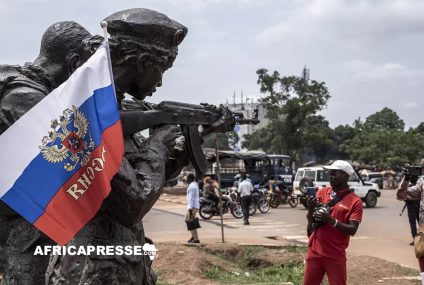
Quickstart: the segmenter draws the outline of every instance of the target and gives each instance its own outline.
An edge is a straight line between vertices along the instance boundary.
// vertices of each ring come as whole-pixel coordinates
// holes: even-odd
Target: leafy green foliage
[[[244,148],[252,149],[253,150],[262,149],[264,152],[271,153],[272,151],[270,142],[273,140],[273,135],[271,125],[268,125],[256,131],[251,135],[245,135],[244,137],[245,141],[243,141],[242,146]]]
[[[417,163],[420,158],[424,156],[423,146],[424,148],[424,133],[422,123],[415,129],[411,129],[405,133],[404,128],[404,123],[394,111],[386,107],[366,118],[364,123],[360,119],[356,120],[353,127],[343,126],[336,127],[340,134],[344,136],[344,142],[340,144],[341,150],[348,155],[350,159],[367,164],[379,166],[383,167],[398,166],[408,163]]]
[[[308,156],[317,161],[324,162],[339,156],[337,153],[337,147],[335,143],[335,132],[329,127],[329,123],[323,116],[319,115],[313,115],[306,118],[305,129],[308,131],[304,133],[305,143],[303,154],[304,156]]]
[[[364,131],[383,130],[392,130],[403,131],[405,126],[405,125],[402,119],[400,119],[396,112],[386,107],[380,111],[373,114],[368,117],[367,118],[363,125]]]
[[[204,138],[204,142],[201,147],[208,148],[215,148],[216,145],[215,140],[215,135],[218,141],[218,149],[223,150],[232,150],[237,142],[239,140],[238,135],[234,130],[233,132],[221,133],[214,133],[209,135]]]
[[[333,159],[347,159],[366,164],[384,167],[400,166],[406,163],[416,164],[424,156],[424,122],[405,132],[405,123],[394,111],[387,107],[369,116],[363,121],[359,118],[354,121],[352,125],[342,125],[331,129],[327,120],[317,113],[325,108],[330,97],[325,83],[296,76],[282,76],[276,71],[270,73],[265,69],[258,69],[257,74],[261,92],[267,95],[261,99],[267,110],[268,125],[250,135],[245,136],[243,147],[250,149],[261,149],[268,153],[288,154],[297,161],[304,161],[314,160],[320,163]]]
[[[298,160],[305,156],[313,156],[322,159],[328,155],[334,149],[332,137],[332,131],[322,116],[317,116],[316,113],[325,107],[330,96],[324,82],[320,82],[313,80],[309,81],[302,77],[294,76],[287,76],[281,77],[279,73],[275,71],[270,75],[266,69],[260,69],[257,71],[258,79],[257,83],[260,85],[260,91],[267,95],[260,100],[267,109],[267,116],[269,123],[266,127],[257,131],[251,135],[245,137],[244,147],[251,149],[261,149],[267,152],[290,154],[294,159]]]

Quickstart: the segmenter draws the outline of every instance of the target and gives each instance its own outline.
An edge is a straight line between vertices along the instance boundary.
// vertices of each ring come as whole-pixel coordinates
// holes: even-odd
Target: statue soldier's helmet
[[[187,28],[179,23],[158,12],[152,10],[140,8],[136,8],[117,12],[103,19],[109,24],[107,26],[108,32],[111,36],[109,43],[112,62],[114,69],[115,86],[120,94],[128,93],[138,100],[142,100],[147,96],[151,96],[154,91],[162,84],[162,74],[171,67],[172,67],[178,53],[178,46],[183,40],[187,33]],[[149,65],[154,68],[144,68]],[[119,99],[124,98],[119,95]]]
[[[179,23],[169,18],[163,14],[149,9],[139,8],[135,8],[117,12],[104,19],[108,24],[108,32],[112,38],[119,36],[128,37],[135,37],[140,42],[148,44],[156,44],[166,49],[175,48],[183,41],[187,33],[187,28]]]

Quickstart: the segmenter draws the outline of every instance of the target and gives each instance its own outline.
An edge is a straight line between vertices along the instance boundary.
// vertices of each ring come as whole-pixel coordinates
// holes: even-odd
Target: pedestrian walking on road
[[[188,185],[187,192],[187,208],[188,210],[185,219],[188,229],[191,233],[191,237],[188,241],[188,243],[200,243],[197,230],[200,226],[198,222],[198,218],[196,216],[200,206],[199,197],[199,188],[198,184],[195,180],[195,175],[191,173],[187,175],[187,181]]]
[[[249,206],[250,208],[252,197],[251,199],[251,194],[253,190],[253,186],[251,182],[247,179],[247,175],[242,173],[241,178],[241,182],[240,182],[238,187],[238,191],[240,194],[240,201],[243,214],[244,221],[244,225],[249,225]]]
[[[309,238],[306,266],[304,274],[304,285],[319,285],[326,273],[330,285],[343,285],[347,284],[346,262],[346,249],[348,246],[350,237],[356,233],[362,218],[363,208],[363,203],[359,197],[350,190],[348,183],[349,178],[355,171],[347,161],[337,160],[330,166],[323,167],[329,171],[331,187],[326,187],[321,189],[316,192],[315,196],[308,196],[308,211],[307,215],[308,223],[307,231]]]

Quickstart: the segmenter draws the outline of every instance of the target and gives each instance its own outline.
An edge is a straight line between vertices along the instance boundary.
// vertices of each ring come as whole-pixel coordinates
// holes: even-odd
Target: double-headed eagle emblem
[[[64,162],[64,169],[68,171],[74,170],[78,164],[82,167],[88,162],[91,154],[95,146],[94,142],[91,137],[89,130],[89,123],[83,112],[82,112],[72,105],[72,109],[65,109],[59,119],[59,121],[56,119],[52,120],[51,125],[52,131],[49,132],[48,136],[44,136],[42,140],[42,144],[39,148],[44,159],[51,163],[57,163]]]

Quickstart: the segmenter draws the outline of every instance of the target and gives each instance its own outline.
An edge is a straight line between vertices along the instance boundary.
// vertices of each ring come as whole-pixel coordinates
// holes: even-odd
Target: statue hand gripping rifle
[[[141,105],[137,102],[124,100],[122,104],[127,109],[121,112],[121,121],[126,127],[123,134],[133,134],[142,130],[154,127],[155,126],[165,124],[174,125],[176,124],[181,126],[185,138],[186,148],[191,162],[197,173],[203,176],[207,167],[206,159],[204,158],[201,146],[203,142],[202,136],[215,132],[228,132],[234,129],[235,124],[255,124],[259,123],[256,112],[254,119],[245,119],[243,113],[232,112],[227,108],[223,106],[217,107],[213,105],[205,104],[198,105],[166,101],[160,103],[149,110],[143,111]]]

